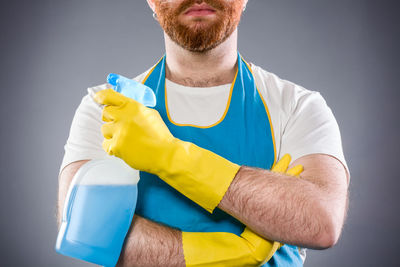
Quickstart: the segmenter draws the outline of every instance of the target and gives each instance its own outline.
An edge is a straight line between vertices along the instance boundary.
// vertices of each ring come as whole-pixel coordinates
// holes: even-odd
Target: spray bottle
[[[132,221],[137,201],[137,184],[139,180],[139,171],[133,169],[122,160],[116,157],[110,156],[104,159],[92,160],[82,165],[73,178],[66,197],[61,224],[56,243],[55,250],[61,254],[93,263],[106,266],[115,266],[119,258],[124,241]],[[147,86],[117,74],[109,74],[107,80],[114,90],[149,107],[154,107],[156,103],[154,92]]]

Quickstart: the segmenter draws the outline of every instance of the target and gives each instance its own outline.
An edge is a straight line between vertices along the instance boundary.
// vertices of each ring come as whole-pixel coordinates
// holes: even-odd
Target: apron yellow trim
[[[223,121],[229,109],[234,85],[235,84],[238,72],[238,70],[237,68],[235,75],[234,80],[231,85],[230,90],[229,96],[224,113],[220,119],[215,123],[211,125],[207,126],[202,126],[191,124],[180,124],[173,121],[170,116],[169,111],[168,104],[166,86],[166,82],[164,86],[165,94],[165,101],[166,111],[169,121],[173,124],[179,126],[189,126],[199,128],[210,128],[217,125]]]
[[[215,123],[211,125],[207,126],[202,126],[191,124],[180,124],[173,121],[170,116],[168,106],[166,86],[166,83],[164,83],[165,97],[165,103],[167,116],[170,122],[175,125],[180,126],[189,126],[199,128],[210,128],[217,125],[223,121],[229,109],[233,90],[234,84],[235,84],[238,72],[238,67],[235,74],[234,80],[231,85],[228,102],[227,103],[224,113],[220,119]],[[276,151],[276,147],[275,136],[271,118],[269,110],[265,100],[264,99],[258,88],[253,71],[249,64],[241,57],[242,59],[248,67],[254,78],[254,82],[256,86],[257,91],[264,105],[269,121],[271,132],[273,144],[274,152],[274,161],[272,167],[275,167],[277,155]],[[147,74],[145,78],[143,79],[142,84],[144,84],[155,68],[164,57],[164,55],[150,70]]]
[[[268,107],[265,100],[264,100],[263,96],[260,92],[258,88],[257,83],[255,79],[255,76],[249,64],[242,58],[242,59],[248,67],[254,78],[254,83],[256,86],[257,91],[263,103],[268,116],[271,132],[273,144],[274,152],[274,160],[273,164],[271,168],[275,167],[277,154],[276,151],[276,145],[274,131],[270,114]]]
[[[141,83],[144,84],[145,84],[146,81],[151,74],[155,68],[160,62],[164,57],[165,56],[161,57],[158,61],[149,71]]]

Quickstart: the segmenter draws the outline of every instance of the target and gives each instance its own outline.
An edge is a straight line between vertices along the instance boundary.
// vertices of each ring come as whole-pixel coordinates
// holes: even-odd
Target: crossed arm
[[[258,234],[268,239],[310,248],[322,249],[333,246],[339,238],[345,215],[347,204],[347,177],[345,169],[339,161],[331,156],[320,154],[314,154],[299,158],[292,165],[300,164],[305,167],[300,179],[294,179],[285,175],[273,173],[266,170],[242,166],[233,181],[218,207],[238,219]],[[135,215],[118,264],[120,266],[185,266],[182,246],[181,231],[155,223]],[[64,168],[59,179],[58,221],[60,224],[62,209],[68,187],[75,173],[86,161],[77,161]]]
[[[267,170],[243,167],[239,171],[223,198],[218,207],[239,220],[260,235],[268,239],[304,247],[316,249],[323,249],[333,246],[339,238],[344,220],[347,207],[347,174],[345,168],[336,158],[321,154],[315,154],[302,157],[292,163],[293,166],[299,164],[304,165],[304,170],[301,175],[301,179],[293,179],[287,175],[273,173]]]

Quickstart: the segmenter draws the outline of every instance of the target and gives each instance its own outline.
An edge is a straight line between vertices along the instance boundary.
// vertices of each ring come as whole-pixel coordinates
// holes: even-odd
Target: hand
[[[183,141],[173,137],[157,111],[146,107],[133,99],[128,98],[110,89],[106,89],[98,92],[95,96],[96,103],[107,105],[103,111],[102,119],[107,122],[101,129],[104,136],[103,148],[109,154],[122,158],[127,164],[136,169],[152,173],[158,176],[171,186],[210,212],[218,205],[240,167],[208,150],[199,147],[192,143]]]
[[[99,91],[95,96],[96,102],[106,105],[103,110],[102,116],[102,120],[106,122],[101,129],[102,133],[105,138],[103,142],[103,148],[108,154],[117,156],[122,159],[129,165],[135,169],[144,171],[155,174],[162,172],[163,160],[166,157],[171,157],[171,152],[175,138],[172,135],[159,114],[157,110],[146,107],[140,103],[110,89]]]

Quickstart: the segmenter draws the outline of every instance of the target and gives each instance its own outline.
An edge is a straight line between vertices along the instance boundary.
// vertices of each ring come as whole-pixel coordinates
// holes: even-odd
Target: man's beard
[[[187,0],[183,1],[178,7],[172,8],[168,2],[157,0],[156,2],[156,11],[158,20],[161,26],[169,37],[176,43],[185,49],[194,52],[205,52],[216,47],[228,38],[236,28],[240,20],[241,12],[242,14],[243,1],[235,0],[228,3],[221,0],[203,0],[205,1]],[[217,11],[217,17],[216,21],[208,22],[200,21],[189,26],[182,24],[178,19],[179,15],[194,4],[204,2]]]

